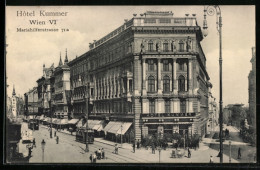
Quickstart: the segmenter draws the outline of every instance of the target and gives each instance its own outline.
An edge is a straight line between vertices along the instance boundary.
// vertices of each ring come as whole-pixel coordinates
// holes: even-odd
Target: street
[[[114,149],[113,145],[106,144],[105,141],[99,138],[95,139],[94,144],[89,144],[89,152],[85,152],[85,144],[81,143],[75,141],[75,136],[61,132],[57,132],[57,136],[59,136],[59,144],[56,144],[56,139],[54,136],[54,128],[53,131],[53,138],[50,138],[50,133],[46,126],[40,125],[40,129],[33,131],[33,136],[36,141],[36,146],[32,150],[32,156],[29,162],[32,163],[43,163],[43,158],[45,163],[90,163],[89,155],[99,149],[104,148],[105,154],[106,159],[97,160],[97,163],[159,163],[159,155],[160,157],[160,163],[209,163],[210,156],[213,156],[214,163],[219,163],[218,152],[216,149],[212,148],[205,142],[200,143],[200,148],[196,150],[191,149],[191,158],[187,158],[187,150],[184,157],[180,158],[171,158],[171,153],[173,149],[169,148],[161,151],[160,156],[157,149],[153,155],[151,149],[146,150],[145,148],[137,149],[133,154],[130,144],[123,144],[130,147],[119,148],[119,155],[113,153]],[[22,144],[20,141],[19,145],[19,149],[26,157],[28,154],[28,149],[26,148],[26,144]],[[44,151],[44,159],[41,145],[41,141],[44,139],[46,143]],[[224,162],[229,163],[229,156],[224,153]],[[232,158],[232,163],[238,163],[239,161]],[[22,128],[27,128],[27,127],[24,122]]]

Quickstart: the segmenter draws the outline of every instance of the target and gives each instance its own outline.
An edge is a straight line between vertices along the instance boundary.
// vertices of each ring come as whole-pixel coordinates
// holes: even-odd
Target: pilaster
[[[157,59],[157,65],[158,79],[158,83],[157,81],[158,87],[158,94],[162,94],[161,79],[161,59]]]
[[[174,57],[173,62],[173,89],[174,95],[177,95],[177,90],[178,92],[177,86],[178,88],[177,84],[176,71],[177,71],[176,66],[176,60]]]

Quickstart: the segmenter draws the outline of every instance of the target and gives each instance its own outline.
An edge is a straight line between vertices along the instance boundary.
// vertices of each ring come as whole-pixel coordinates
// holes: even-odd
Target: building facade
[[[219,122],[219,116],[217,104],[215,100],[216,100],[215,96],[214,98],[211,92],[212,87],[211,82],[209,88],[208,91],[209,89],[208,102],[209,102],[208,105],[208,112],[209,116],[208,123],[208,133],[216,131],[215,130],[215,129],[217,126]]]
[[[38,115],[38,96],[37,87],[32,87],[34,88],[28,91],[28,92],[24,94],[25,106],[25,115]]]
[[[50,68],[45,68],[45,64],[43,64],[43,76],[36,81],[38,85],[37,87],[38,99],[38,114],[41,115],[43,114],[47,116],[50,116],[51,112],[50,113],[51,97],[51,77],[53,76],[55,68],[53,63]]]
[[[69,62],[72,94],[73,112],[73,117],[81,117],[88,113],[90,118],[99,119],[104,119],[108,121],[127,121],[132,122],[135,133],[135,138],[140,139],[149,134],[153,134],[158,132],[187,134],[190,135],[197,134],[203,137],[207,132],[207,124],[209,117],[208,109],[209,105],[208,98],[209,78],[206,68],[206,58],[201,47],[200,42],[203,38],[201,28],[197,24],[195,15],[180,18],[174,17],[172,11],[160,12],[148,11],[137,18],[136,13],[131,20],[125,20],[124,24],[109,34],[97,41],[90,44],[90,50],[84,54]]]
[[[256,54],[255,47],[252,47],[252,57],[250,61],[252,64],[252,69],[249,74],[248,78],[249,86],[248,90],[249,92],[249,111],[251,119],[250,122],[254,129],[256,129]]]
[[[13,85],[13,90],[11,100],[11,108],[8,109],[11,109],[11,115],[8,116],[12,116],[10,117],[15,118],[19,117],[24,114],[24,99],[23,101],[22,97],[16,95],[15,88]]]
[[[60,59],[58,67],[55,68],[54,74],[52,78],[54,81],[54,91],[52,91],[53,97],[53,107],[54,117],[61,118],[71,118],[71,108],[70,97],[71,99],[70,92],[70,69],[68,65],[67,66],[68,61],[67,52],[66,50],[66,57],[65,55],[64,65],[62,62],[61,57],[60,55]]]

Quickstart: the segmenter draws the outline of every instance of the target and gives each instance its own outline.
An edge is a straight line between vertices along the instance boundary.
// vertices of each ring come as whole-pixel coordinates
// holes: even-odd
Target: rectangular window
[[[165,100],[165,113],[170,113],[170,100]]]
[[[132,92],[133,91],[132,84],[132,80],[129,80],[129,91]]]
[[[148,51],[153,51],[153,44],[154,43],[150,42],[148,44]]]
[[[169,71],[169,61],[167,60],[163,60],[163,71]]]
[[[182,42],[180,43],[179,44],[179,50],[180,52],[184,52],[184,43]]]
[[[180,112],[182,113],[186,113],[186,100],[181,100],[180,103]]]
[[[144,23],[156,23],[156,19],[152,18],[146,18],[148,19],[144,19]]]
[[[152,60],[148,60],[148,71],[154,71],[154,61]]]
[[[149,105],[149,112],[151,113],[155,113],[155,101],[154,100],[150,100]]]
[[[163,51],[168,52],[169,51],[168,47],[168,43],[163,43]]]
[[[167,18],[161,18],[160,20],[159,18],[159,23],[171,23],[171,19]]]

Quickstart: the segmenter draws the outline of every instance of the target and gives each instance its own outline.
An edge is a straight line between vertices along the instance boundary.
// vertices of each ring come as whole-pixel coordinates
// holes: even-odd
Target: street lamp
[[[44,138],[41,143],[42,151],[42,162],[44,162],[44,151],[46,143],[44,140]]]
[[[121,123],[121,149],[122,147],[122,131],[123,125]]]
[[[86,147],[85,151],[88,152],[89,152],[88,141],[88,114],[89,108],[88,110],[89,104],[89,91],[88,87],[89,87],[87,84],[87,88],[85,92],[85,96],[86,110],[86,116],[85,114],[86,122]],[[80,81],[82,80],[80,79],[79,79]]]
[[[222,96],[222,20],[220,7],[217,5],[210,5],[204,7],[204,11],[203,30],[203,35],[206,37],[208,35],[206,15],[213,16],[215,13],[216,11],[216,27],[219,34],[219,69],[220,87],[220,97],[219,106],[220,110],[219,115],[220,138],[220,163],[223,163],[223,140],[222,142],[223,134],[223,116],[222,103],[223,105]]]
[[[49,109],[51,118],[50,129],[50,138],[52,138],[52,116],[51,103],[51,99],[49,102]]]
[[[229,140],[229,163],[231,163],[231,140]]]
[[[158,149],[159,153],[159,162],[160,164],[160,159],[161,151],[161,147],[160,145]]]

